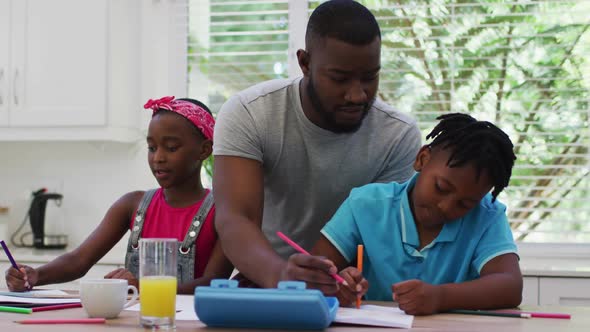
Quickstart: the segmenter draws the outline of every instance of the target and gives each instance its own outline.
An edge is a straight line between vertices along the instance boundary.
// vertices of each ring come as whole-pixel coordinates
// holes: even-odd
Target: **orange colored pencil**
[[[363,266],[363,254],[364,248],[362,244],[361,244],[357,246],[357,268],[362,274]],[[361,298],[362,297],[358,296],[356,302],[356,308],[359,309],[361,304]]]

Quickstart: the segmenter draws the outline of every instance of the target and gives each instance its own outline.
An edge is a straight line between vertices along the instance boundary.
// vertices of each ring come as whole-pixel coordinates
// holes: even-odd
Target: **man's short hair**
[[[381,34],[379,26],[373,14],[367,8],[355,1],[349,0],[332,0],[323,3],[314,10],[309,19],[306,32],[306,47],[310,47],[312,43],[315,39],[330,37],[354,45],[366,45],[374,41],[376,37],[381,38]]]

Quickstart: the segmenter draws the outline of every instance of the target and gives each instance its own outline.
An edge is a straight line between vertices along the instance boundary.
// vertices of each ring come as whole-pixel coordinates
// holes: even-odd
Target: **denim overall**
[[[195,254],[195,241],[206,218],[213,204],[213,195],[211,191],[205,198],[199,209],[193,218],[188,231],[183,241],[179,245],[179,253],[177,261],[177,279],[179,284],[194,280]],[[145,213],[157,189],[147,190],[142,199],[136,212],[135,221],[128,243],[125,261],[125,268],[131,272],[135,277],[139,279],[139,253],[138,244],[145,220]]]

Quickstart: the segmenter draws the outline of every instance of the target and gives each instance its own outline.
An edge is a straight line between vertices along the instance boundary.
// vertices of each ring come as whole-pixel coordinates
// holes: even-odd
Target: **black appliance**
[[[29,210],[29,215],[30,223],[33,235],[33,247],[41,249],[64,249],[67,245],[67,235],[63,234],[46,234],[47,224],[51,220],[46,220],[46,213],[48,201],[53,200],[56,205],[60,207],[63,195],[58,193],[48,193],[44,188],[33,193],[33,198]]]

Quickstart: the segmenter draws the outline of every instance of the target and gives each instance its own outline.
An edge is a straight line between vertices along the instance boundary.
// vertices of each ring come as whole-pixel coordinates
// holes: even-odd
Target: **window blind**
[[[449,112],[467,112],[479,119],[492,121],[508,133],[514,143],[518,158],[510,185],[498,198],[507,205],[507,212],[516,240],[526,242],[553,242],[590,243],[590,122],[590,31],[590,0],[541,0],[535,1],[483,0],[477,1],[429,0],[359,0],[376,15],[382,30],[382,69],[380,77],[379,97],[399,109],[416,117],[425,135],[435,125],[437,115]],[[288,56],[295,53],[297,45],[288,42],[292,34],[304,35],[306,15],[293,15],[289,5],[299,1],[307,1],[308,15],[322,1],[308,0],[275,1],[271,0],[190,0],[189,5],[189,94],[207,101],[214,111],[232,94],[253,84],[269,79],[288,76]]]
[[[202,100],[207,100],[212,109],[216,111],[229,96],[256,83],[275,78],[288,77],[288,59],[289,29],[288,0],[191,0],[189,10],[189,93],[194,96],[202,96]]]

